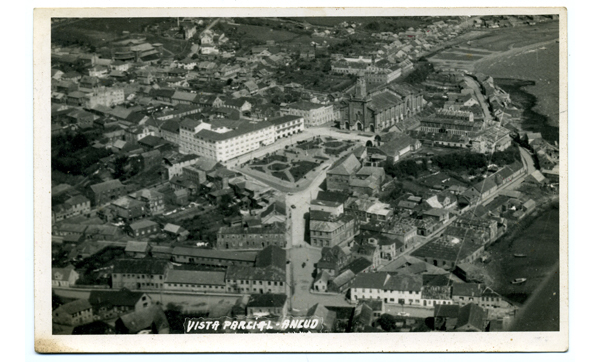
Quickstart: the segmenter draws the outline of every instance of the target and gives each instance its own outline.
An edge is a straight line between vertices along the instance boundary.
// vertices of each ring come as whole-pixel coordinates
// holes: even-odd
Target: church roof
[[[402,103],[402,98],[399,96],[388,90],[384,90],[384,91],[371,95],[372,101],[368,104],[368,108],[376,112],[385,110],[393,107],[398,105]]]

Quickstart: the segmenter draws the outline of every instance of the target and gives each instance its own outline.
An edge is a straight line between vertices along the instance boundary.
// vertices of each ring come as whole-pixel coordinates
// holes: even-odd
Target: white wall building
[[[184,121],[180,126],[180,135],[179,139],[180,151],[183,153],[191,153],[221,162],[234,158],[258,149],[263,146],[274,143],[275,139],[275,132],[274,125],[269,122],[252,122],[244,120],[236,121],[221,119],[216,119],[209,123],[197,121]]]
[[[291,104],[286,107],[281,109],[281,115],[292,115],[299,116],[304,118],[305,126],[318,126],[336,120],[333,105],[325,105],[304,101]]]
[[[376,299],[388,304],[394,304],[420,306],[422,305],[422,277],[419,275],[393,275],[383,272],[377,272],[375,273],[359,273],[350,288],[352,301],[357,301],[361,299]]]
[[[275,132],[275,139],[279,139],[283,137],[301,132],[304,130],[304,118],[300,116],[289,115],[285,115],[268,121],[273,124]]]

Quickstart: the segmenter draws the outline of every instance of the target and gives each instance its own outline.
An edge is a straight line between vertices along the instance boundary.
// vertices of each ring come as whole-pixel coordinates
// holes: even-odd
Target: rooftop
[[[225,272],[221,271],[209,271],[187,270],[169,270],[168,274],[166,278],[165,283],[175,283],[192,284],[215,285],[225,285]]]

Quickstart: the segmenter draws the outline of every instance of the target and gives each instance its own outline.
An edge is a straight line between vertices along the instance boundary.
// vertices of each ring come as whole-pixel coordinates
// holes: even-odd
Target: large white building
[[[124,103],[125,99],[124,92],[124,88],[115,87],[113,88],[106,88],[94,89],[91,93],[87,94],[86,107],[91,108],[100,105],[107,107],[112,107],[119,104]]]
[[[284,116],[278,117],[270,120],[269,122],[273,124],[275,131],[275,139],[279,139],[283,137],[301,132],[304,130],[304,118],[300,116],[286,115]]]
[[[326,105],[303,101],[299,102],[290,104],[286,107],[281,109],[282,115],[292,115],[299,116],[304,118],[305,126],[318,126],[336,120],[335,113],[332,104]]]
[[[422,306],[422,288],[423,284],[421,275],[404,274],[406,275],[394,275],[383,272],[376,272],[374,273],[359,273],[350,288],[351,294],[351,301],[357,301],[363,299],[372,299],[381,300],[385,303],[390,304],[411,305]]]
[[[214,119],[210,123],[190,120],[183,121],[180,126],[180,135],[179,140],[180,152],[194,154],[208,158],[219,162],[226,161],[258,149],[263,146],[274,143],[275,139],[275,128],[272,122],[253,122],[245,120],[238,121],[223,119]]]

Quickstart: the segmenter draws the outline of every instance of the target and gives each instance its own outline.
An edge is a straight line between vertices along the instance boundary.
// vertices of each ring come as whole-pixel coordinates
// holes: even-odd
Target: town
[[[498,277],[499,264],[531,260],[534,252],[511,242],[500,257],[494,246],[517,238],[547,210],[558,207],[559,143],[526,127],[525,111],[493,77],[478,69],[481,62],[501,56],[501,50],[485,46],[487,37],[515,30],[535,33],[536,41],[521,45],[525,52],[554,46],[558,41],[558,16],[523,16],[370,18],[209,18],[53,19],[51,64],[52,266],[52,317],[54,334],[141,334],[184,333],[185,318],[200,318],[238,325],[256,325],[258,319],[273,321],[319,320],[320,332],[351,332],[508,331],[526,298],[544,279],[544,275],[517,274],[509,281]],[[245,333],[262,333],[257,327]]]

